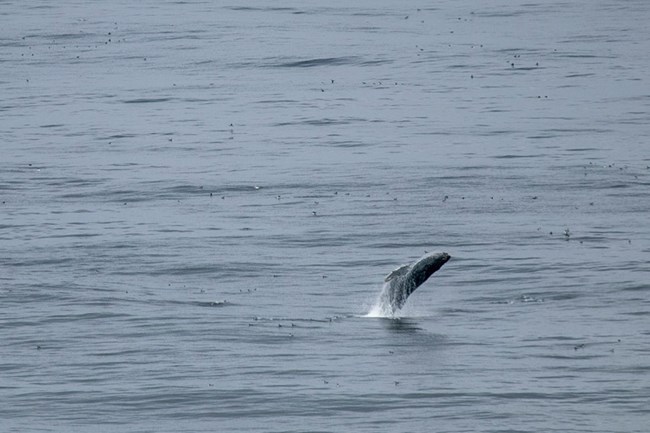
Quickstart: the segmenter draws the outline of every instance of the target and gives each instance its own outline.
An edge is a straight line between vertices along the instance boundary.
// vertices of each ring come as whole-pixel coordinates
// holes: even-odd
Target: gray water
[[[231,432],[647,432],[650,424],[650,143],[650,31],[650,5],[646,0],[553,2],[466,1],[198,2],[147,1],[65,2],[0,2],[0,431]],[[387,273],[427,252],[447,251],[453,258],[413,295],[397,317],[368,317]]]

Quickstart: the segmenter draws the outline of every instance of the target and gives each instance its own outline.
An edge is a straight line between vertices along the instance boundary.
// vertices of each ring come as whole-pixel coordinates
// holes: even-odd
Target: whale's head
[[[424,256],[420,261],[423,265],[427,267],[427,271],[430,275],[438,270],[446,263],[450,260],[451,256],[445,252],[440,253],[435,253]]]
[[[427,254],[414,264],[411,273],[417,287],[426,281],[431,275],[437,271],[446,263],[450,260],[451,256],[445,252],[439,253]]]

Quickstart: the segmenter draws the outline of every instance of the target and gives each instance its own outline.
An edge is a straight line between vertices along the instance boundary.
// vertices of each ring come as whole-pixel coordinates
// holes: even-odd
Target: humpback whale
[[[380,299],[381,305],[392,314],[397,310],[402,308],[409,296],[435,272],[441,268],[450,258],[449,254],[443,252],[437,253],[427,254],[411,265],[404,265],[396,269],[385,277],[385,284]]]

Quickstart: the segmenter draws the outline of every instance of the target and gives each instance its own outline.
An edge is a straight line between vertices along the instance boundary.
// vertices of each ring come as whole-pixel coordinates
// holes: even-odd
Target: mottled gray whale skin
[[[427,254],[412,265],[404,265],[396,269],[385,278],[386,285],[382,294],[382,301],[391,308],[391,313],[402,308],[409,296],[433,274],[443,266],[450,258],[450,254],[444,253],[439,253]]]

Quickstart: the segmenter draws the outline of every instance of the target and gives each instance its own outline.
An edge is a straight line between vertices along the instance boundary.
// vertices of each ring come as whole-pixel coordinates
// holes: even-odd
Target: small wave
[[[293,68],[295,67],[304,68],[308,67],[329,66],[336,66],[350,64],[358,62],[358,58],[353,56],[351,57],[340,57],[318,58],[311,59],[305,60],[294,61],[279,63],[272,66],[279,67]]]
[[[192,303],[195,305],[201,307],[223,307],[232,305],[233,304],[227,301],[228,300],[225,300],[221,301],[197,301]]]
[[[122,102],[129,104],[153,103],[166,102],[171,100],[173,98],[139,98],[135,99],[125,100]]]
[[[264,12],[268,11],[277,12],[286,12],[295,11],[295,8],[289,7],[262,7],[240,6],[227,6],[224,8],[234,11],[259,11]]]

